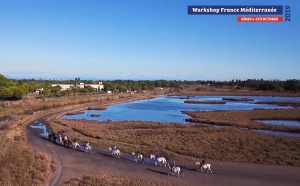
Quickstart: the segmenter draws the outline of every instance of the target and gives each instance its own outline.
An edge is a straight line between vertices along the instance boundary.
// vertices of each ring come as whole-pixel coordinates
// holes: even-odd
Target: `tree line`
[[[23,95],[27,94],[27,93],[36,91],[36,90],[41,86],[33,81],[24,82],[20,82],[17,80],[13,80],[5,78],[4,76],[0,74],[0,99],[9,100],[17,100],[22,99]]]
[[[135,92],[150,90],[157,88],[181,88],[192,85],[203,85],[224,88],[224,87],[237,89],[246,88],[251,90],[272,91],[282,92],[283,91],[287,91],[300,92],[300,80],[294,79],[290,79],[285,81],[275,80],[251,79],[246,80],[217,81],[208,80],[208,81],[201,80],[193,81],[165,80],[112,80],[102,81],[104,85],[104,89],[99,92],[104,93],[108,91],[117,92],[137,91]],[[9,79],[0,74],[0,100],[17,100],[22,99],[23,96],[28,93],[35,92],[39,89],[44,88],[40,93],[41,96],[61,96],[73,94],[87,94],[94,93],[96,90],[89,86],[82,88],[78,87],[79,83],[92,84],[98,84],[100,80],[80,80],[80,78],[76,78],[73,80],[59,80],[15,79]],[[69,90],[64,90],[59,86],[52,87],[52,84],[71,84],[75,86]]]

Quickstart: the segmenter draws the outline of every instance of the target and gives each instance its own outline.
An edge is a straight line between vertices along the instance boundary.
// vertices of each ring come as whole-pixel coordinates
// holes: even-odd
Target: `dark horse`
[[[53,142],[56,143],[56,138],[57,140],[56,134],[52,131],[50,131],[48,135],[48,139]]]
[[[69,147],[69,146],[71,143],[72,142],[68,139],[63,138],[63,145]]]

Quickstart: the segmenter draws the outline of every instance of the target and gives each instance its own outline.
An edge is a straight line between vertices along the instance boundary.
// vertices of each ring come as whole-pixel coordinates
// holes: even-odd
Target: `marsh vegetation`
[[[102,122],[82,120],[73,120],[51,119],[49,122],[50,126],[58,133],[67,134],[72,139],[76,139],[82,141],[88,141],[94,145],[105,149],[115,143],[120,148],[122,152],[130,153],[133,151],[138,151],[148,155],[154,151],[159,150],[169,159],[178,159],[193,160],[193,158],[200,158],[205,157],[216,160],[240,162],[269,164],[300,166],[300,155],[298,151],[300,147],[299,139],[294,137],[285,137],[261,134],[256,132],[242,130],[234,127],[230,128],[226,128],[204,127],[200,125],[185,125],[154,122],[121,121],[119,122]]]

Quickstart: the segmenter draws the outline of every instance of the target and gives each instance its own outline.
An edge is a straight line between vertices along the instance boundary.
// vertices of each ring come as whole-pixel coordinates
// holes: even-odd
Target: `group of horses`
[[[92,147],[88,142],[83,144],[82,147],[75,139],[72,141],[70,141],[68,137],[65,134],[64,136],[60,134],[58,135],[56,134],[52,131],[51,130],[48,134],[48,139],[53,142],[56,143],[57,143],[66,147],[69,147],[71,144],[73,149],[80,150],[82,149],[86,153],[92,153]]]
[[[80,145],[76,140],[70,141],[66,135],[62,136],[61,134],[58,135],[51,131],[50,130],[48,137],[49,140],[55,143],[57,143],[64,146],[69,147],[71,143],[73,149],[77,149],[78,150],[83,149],[87,154],[88,152],[92,153],[92,145],[91,147],[89,143],[86,143],[81,146]],[[171,166],[171,164],[167,162],[166,158],[159,155],[150,154],[150,159],[155,161],[154,162],[155,166],[159,165],[161,166],[168,167],[169,171],[168,175],[172,174],[174,176],[176,175],[177,177],[182,176],[184,175],[180,167],[175,165],[175,161]],[[196,170],[203,172],[203,170],[207,170],[205,171],[208,172],[212,173],[211,166],[211,164],[208,164],[203,161],[198,161],[194,164],[199,168]],[[115,145],[108,148],[112,156],[119,158],[121,157],[121,152]],[[135,162],[141,161],[144,165],[145,160],[144,157],[146,157],[142,154],[138,152],[132,152],[131,154],[134,156]]]
[[[168,163],[165,157],[160,156],[152,154],[150,154],[150,159],[154,160],[154,162],[155,166],[160,165],[162,165],[169,168],[169,172],[168,175],[172,174],[174,176],[176,175],[177,177],[182,176],[184,175],[180,167],[175,165],[175,163],[174,161],[172,165],[169,163]],[[204,160],[199,161],[195,162],[195,166],[199,167],[197,169],[197,170],[203,172],[203,170],[206,170],[207,174],[208,172],[212,173],[211,164],[206,163]],[[134,156],[135,163],[139,161],[144,164],[145,162],[144,155],[138,152],[132,152],[131,155]],[[119,158],[120,158],[121,154],[120,150],[114,145],[115,146],[109,147],[109,151],[111,152],[111,156],[115,156]]]

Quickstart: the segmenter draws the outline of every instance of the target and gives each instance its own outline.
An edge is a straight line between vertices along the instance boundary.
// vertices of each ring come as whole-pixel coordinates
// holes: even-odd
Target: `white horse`
[[[59,139],[58,137],[59,140],[59,144],[63,145],[63,140],[62,135],[59,135]]]
[[[168,162],[168,166],[170,171],[168,174],[168,175],[171,174],[174,176],[176,174],[178,178],[181,174],[183,177],[183,174],[180,168],[181,167],[175,166],[171,167],[169,163]]]
[[[199,166],[198,170],[199,172],[199,167],[201,172],[203,172],[203,169],[206,170],[207,174],[209,170],[211,174],[212,173],[211,164],[206,164],[208,163],[203,164],[200,162],[198,161],[194,163],[196,164],[194,165]]]
[[[119,149],[115,148],[109,147],[109,151],[110,151],[112,156],[118,156],[118,158],[119,158],[121,154]]]
[[[89,143],[87,143],[83,145],[84,149],[86,153],[88,152],[92,153],[92,146],[89,145]]]
[[[167,164],[167,163],[166,159],[163,157],[156,157],[155,155],[151,154],[150,155],[150,159],[154,159],[156,167],[158,163],[160,163],[164,164],[165,168]]]
[[[138,153],[132,152],[132,154],[134,157],[136,162],[139,160],[141,160],[144,165],[144,159],[142,154],[140,153]]]
[[[72,142],[73,149],[80,149],[80,146],[78,142]]]
[[[150,159],[154,159],[155,161],[156,156],[152,154],[150,154]]]

